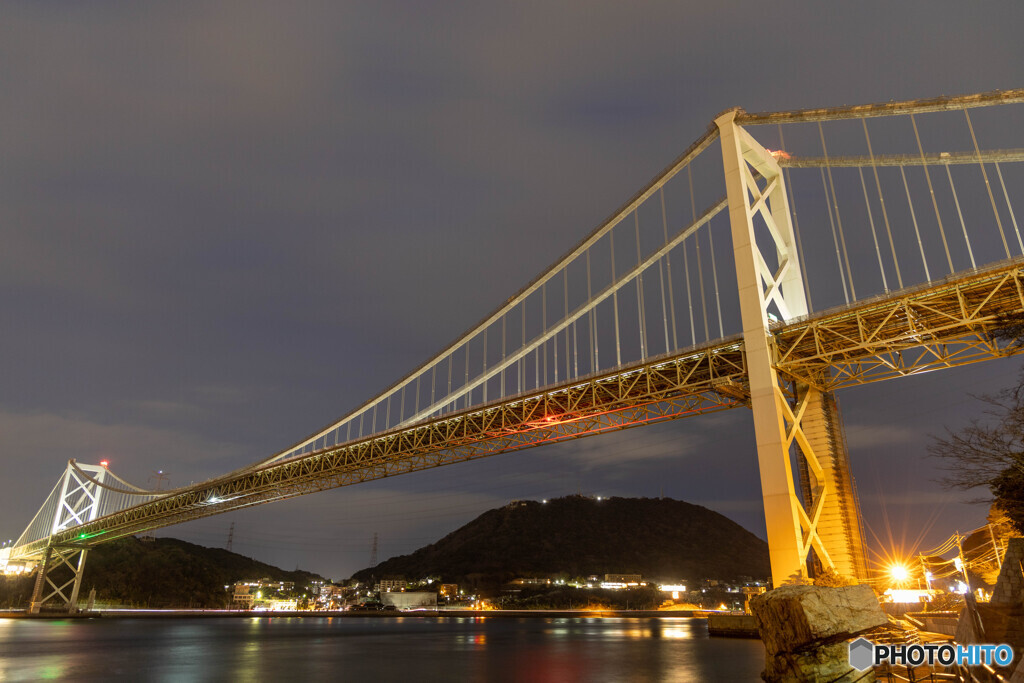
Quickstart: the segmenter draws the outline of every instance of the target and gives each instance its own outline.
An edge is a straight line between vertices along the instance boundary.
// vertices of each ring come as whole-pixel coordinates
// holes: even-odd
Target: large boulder
[[[866,585],[840,587],[800,586],[783,586],[751,599],[750,605],[766,650],[766,669],[762,676],[767,682],[829,680],[827,681],[852,680],[863,675],[849,666],[847,641],[864,632],[887,624],[888,620],[871,588]]]

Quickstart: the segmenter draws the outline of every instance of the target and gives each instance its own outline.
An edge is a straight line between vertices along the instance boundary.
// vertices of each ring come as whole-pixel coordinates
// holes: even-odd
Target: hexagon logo
[[[865,638],[861,637],[849,643],[849,661],[850,665],[859,671],[863,671],[869,668],[873,665],[873,659],[874,645]]]

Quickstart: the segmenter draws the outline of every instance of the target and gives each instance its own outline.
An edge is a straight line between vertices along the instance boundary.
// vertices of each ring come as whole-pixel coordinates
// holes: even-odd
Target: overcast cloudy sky
[[[1007,89],[1024,85],[1023,9],[1018,2],[704,3],[672,2],[180,2],[15,2],[0,8],[0,537],[17,538],[70,458],[92,463],[106,457],[118,473],[142,485],[160,468],[179,486],[261,459],[334,419],[391,383],[508,297],[599,223],[702,133],[716,112],[737,105],[753,111],[840,105]],[[583,494],[669,496],[707,505],[764,535],[749,411],[736,411],[376,482],[206,520],[163,533],[221,546],[235,521],[235,550],[290,568],[297,565],[340,579],[367,565],[374,531],[380,535],[380,558],[410,551],[509,499]],[[966,394],[992,390],[1013,379],[1021,362],[1010,360],[846,391],[840,397],[871,545],[881,548],[892,534],[935,541],[982,523],[985,510],[937,487],[922,455],[929,436],[963,424],[980,409]]]

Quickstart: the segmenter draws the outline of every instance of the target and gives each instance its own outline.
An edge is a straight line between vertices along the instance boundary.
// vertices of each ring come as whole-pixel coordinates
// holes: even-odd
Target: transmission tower
[[[148,478],[148,482],[155,483],[153,487],[156,491],[161,491],[165,483],[169,482],[169,475],[162,470],[154,471],[152,476]]]
[[[233,533],[235,524],[233,520],[230,525],[227,540],[226,546],[226,550],[230,552],[232,551],[233,539]]]
[[[374,532],[370,555],[370,567],[375,567],[378,562],[378,533]]]

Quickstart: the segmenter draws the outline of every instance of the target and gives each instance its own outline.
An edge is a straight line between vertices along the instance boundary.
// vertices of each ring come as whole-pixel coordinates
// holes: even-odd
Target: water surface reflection
[[[161,681],[278,680],[405,681],[562,681],[757,681],[764,664],[763,648],[759,640],[709,639],[704,620],[685,618],[651,619],[601,618],[284,618],[258,617],[248,618],[67,620],[63,621],[0,620],[0,681],[63,680],[92,681],[116,679]]]

